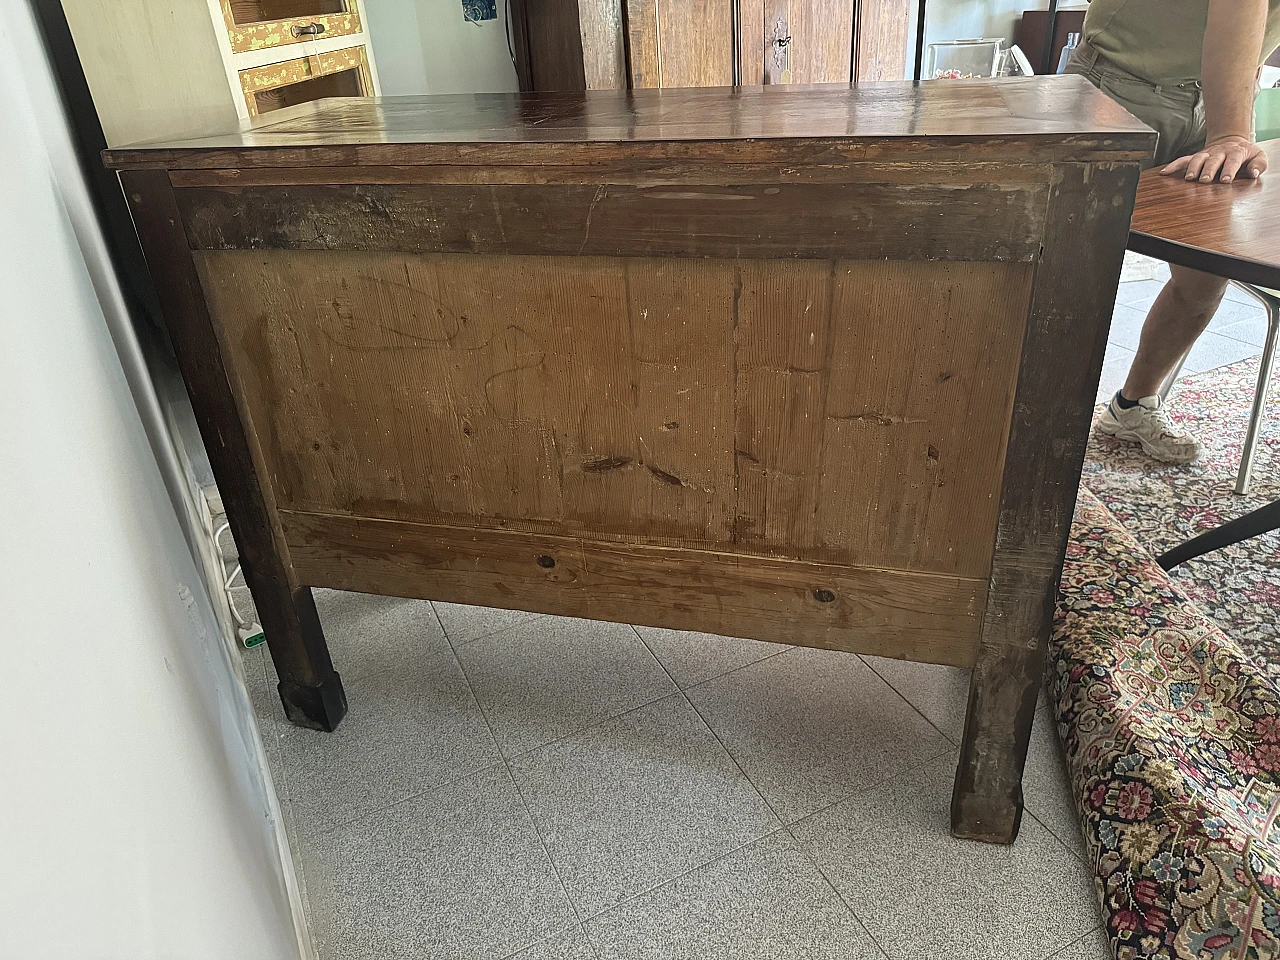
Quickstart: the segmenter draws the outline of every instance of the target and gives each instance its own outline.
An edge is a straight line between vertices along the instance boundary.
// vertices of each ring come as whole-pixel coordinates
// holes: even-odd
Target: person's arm
[[[1237,176],[1252,178],[1260,177],[1268,165],[1266,154],[1253,141],[1253,115],[1258,67],[1268,11],[1268,0],[1210,0],[1202,53],[1202,84],[1206,121],[1206,145],[1201,152],[1175,160],[1161,170],[1164,175],[1183,174],[1187,180],[1231,182]]]

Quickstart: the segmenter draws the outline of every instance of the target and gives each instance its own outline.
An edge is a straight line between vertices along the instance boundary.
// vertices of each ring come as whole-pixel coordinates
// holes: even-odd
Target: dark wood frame
[[[1153,137],[1137,128],[1096,140],[1078,137],[1057,145],[1045,138],[1001,144],[1007,156],[1018,156],[1025,185],[1048,183],[1046,232],[1040,245],[1024,254],[1036,264],[1001,484],[994,549],[952,806],[955,835],[1004,844],[1016,837],[1023,807],[1021,780],[1065,549],[1143,149],[1150,150]],[[228,166],[254,171],[250,179],[281,185],[335,182],[379,183],[349,164],[360,157],[347,146],[281,147],[274,153],[231,151],[206,141],[198,151],[170,153],[163,148],[108,153],[120,175],[241,554],[280,679],[279,689],[286,712],[293,722],[331,731],[347,710],[341,682],[328,654],[307,579],[300,575],[265,473],[263,456],[223,343],[208,312],[192,249],[218,240],[216,234],[196,242],[175,192],[175,179],[188,191],[217,180]],[[488,163],[525,163],[538,172],[535,184],[576,175],[541,166],[547,151],[581,162],[597,154],[612,173],[592,166],[592,176],[623,184],[652,176],[651,153],[685,158],[701,151],[712,165],[719,147],[713,142],[660,146],[562,143],[491,145]],[[396,144],[374,143],[365,159],[386,156],[396,166],[385,169],[386,183],[485,184],[485,169],[446,166],[457,149],[448,142],[432,145],[429,163]],[[905,186],[917,175],[882,161],[843,158],[843,177],[856,170],[873,184],[899,177]],[[900,138],[893,156],[908,142],[954,166],[956,149],[980,151],[981,145]],[[777,166],[737,154],[742,175],[773,183]],[[530,553],[546,576],[559,575],[553,546]],[[755,140],[752,150],[777,154],[790,146]],[[844,147],[814,139],[805,149],[837,152]],[[514,167],[501,167],[511,184],[524,182]],[[829,603],[831,591],[813,590],[817,604]],[[249,189],[238,173],[233,190]],[[607,236],[598,212],[596,236]],[[541,252],[532,239],[524,252]]]

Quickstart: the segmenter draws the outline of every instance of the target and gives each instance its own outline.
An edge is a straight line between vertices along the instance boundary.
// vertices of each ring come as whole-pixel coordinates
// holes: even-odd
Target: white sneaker
[[[1138,400],[1136,405],[1126,409],[1119,406],[1116,400],[1117,393],[1112,399],[1096,425],[1103,434],[1139,444],[1148,456],[1166,463],[1186,463],[1194,461],[1201,456],[1202,448],[1195,438],[1179,429],[1169,418],[1168,412],[1158,395],[1144,397]]]

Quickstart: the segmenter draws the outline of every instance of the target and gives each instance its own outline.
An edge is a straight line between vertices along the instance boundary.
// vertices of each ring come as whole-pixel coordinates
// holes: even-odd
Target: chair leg
[[[1251,285],[1237,282],[1237,286],[1249,293],[1263,304],[1268,316],[1268,331],[1261,359],[1258,379],[1235,488],[1235,492],[1242,495],[1249,493],[1255,451],[1268,396],[1270,382],[1274,368],[1278,333],[1280,333],[1280,299]]]
[[[1182,356],[1174,370],[1166,377],[1159,390],[1159,395],[1162,406],[1167,399],[1182,370],[1190,351]]]

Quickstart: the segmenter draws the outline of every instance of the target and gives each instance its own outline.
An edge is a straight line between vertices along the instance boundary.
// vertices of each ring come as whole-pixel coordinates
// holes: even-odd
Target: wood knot
[[[817,588],[813,590],[813,598],[821,603],[830,603],[836,600],[836,596],[834,592],[825,588]]]
[[[543,554],[545,555],[539,555],[536,559],[537,565],[545,569],[550,569],[556,567],[556,562],[553,557]]]

